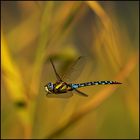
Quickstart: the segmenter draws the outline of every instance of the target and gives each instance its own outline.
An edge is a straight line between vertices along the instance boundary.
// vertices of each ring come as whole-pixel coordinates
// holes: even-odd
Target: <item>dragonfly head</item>
[[[53,83],[49,82],[46,86],[45,84],[45,91],[49,93],[52,93],[53,91]]]

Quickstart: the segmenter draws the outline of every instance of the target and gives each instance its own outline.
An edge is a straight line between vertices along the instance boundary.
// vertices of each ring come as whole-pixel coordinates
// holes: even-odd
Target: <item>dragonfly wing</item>
[[[83,96],[88,97],[88,95],[76,89],[75,90],[78,94]]]
[[[48,94],[45,96],[52,98],[69,98],[73,96],[73,93],[70,91],[69,91],[66,93],[53,94]]]
[[[79,77],[81,73],[83,68],[84,68],[85,64],[86,64],[86,60],[85,57],[81,56],[79,57],[78,58],[78,59],[71,64],[66,71],[62,77],[63,81],[70,82],[71,82],[77,79],[78,75]]]
[[[53,62],[51,58],[50,60],[51,64],[55,73],[56,77],[58,81],[62,81],[62,80],[58,73],[57,72]]]

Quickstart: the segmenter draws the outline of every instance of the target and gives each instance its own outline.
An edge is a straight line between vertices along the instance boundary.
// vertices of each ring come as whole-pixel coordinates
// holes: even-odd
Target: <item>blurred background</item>
[[[139,2],[137,1],[88,1],[48,1],[1,1],[1,76],[1,138],[29,139],[65,138],[112,139],[139,139],[139,80],[138,76],[139,68]],[[73,83],[102,80],[114,80],[124,83],[120,85],[111,85],[93,86],[81,88],[82,91],[89,95],[87,98],[74,94],[71,98],[49,98],[45,96],[44,85],[51,81],[55,82],[56,78],[49,59],[52,58],[58,72],[62,77],[69,65],[80,56],[85,56],[86,62],[82,68],[78,67],[73,70],[79,71],[80,75],[75,75],[68,70],[66,75],[70,75]]]

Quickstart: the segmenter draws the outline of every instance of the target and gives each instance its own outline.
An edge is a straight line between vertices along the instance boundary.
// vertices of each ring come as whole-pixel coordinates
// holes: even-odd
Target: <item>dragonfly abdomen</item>
[[[74,89],[76,89],[82,87],[94,85],[101,85],[114,84],[122,84],[120,82],[114,81],[96,81],[92,82],[88,82],[76,84],[71,84],[71,88]]]

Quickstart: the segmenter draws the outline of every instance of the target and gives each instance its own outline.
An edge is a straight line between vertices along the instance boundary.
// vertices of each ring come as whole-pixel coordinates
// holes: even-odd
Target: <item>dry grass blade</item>
[[[70,7],[69,2],[67,6],[64,6],[66,7],[69,6],[68,11],[64,14],[65,9],[63,9],[64,7],[62,7],[58,10],[57,15],[55,15],[57,20],[58,15],[61,15],[61,18],[57,21],[59,21],[57,26],[56,24],[54,29],[52,29],[52,34],[50,34],[49,39],[49,45],[48,52],[52,53],[52,47],[54,48],[53,50],[60,50],[56,48],[59,48],[63,42],[67,37],[70,32],[71,30],[72,32],[72,27],[73,27],[80,17],[81,15],[80,16],[82,4],[80,3],[77,4],[79,5],[74,5],[74,2]],[[62,13],[63,11],[63,15]]]
[[[16,52],[24,51],[24,50],[28,48],[28,45],[32,43],[38,36],[38,34],[36,32],[36,27],[38,19],[39,18],[35,15],[39,13],[38,10],[37,12],[32,15],[31,15],[24,20],[20,23],[12,30],[7,34],[7,37],[10,41],[11,46],[15,46],[16,44]],[[17,33],[21,35],[19,36],[17,36]],[[25,28],[28,30],[23,30]],[[24,42],[23,40],[24,37]],[[28,37],[29,36],[31,37]]]
[[[21,75],[20,74],[20,70],[19,72],[18,68],[15,63],[12,59],[10,55],[10,53],[3,34],[1,34],[2,38],[1,47],[2,45],[2,54],[1,52],[2,56],[2,69],[3,75],[2,75],[4,79],[4,82],[6,82],[7,88],[10,92],[9,96],[11,97],[12,101],[16,103],[17,102],[22,101],[20,102],[25,102],[25,103],[27,102],[27,98],[25,93],[24,88],[22,81]]]
[[[72,125],[79,120],[84,116],[91,111],[92,111],[98,108],[106,99],[110,97],[117,88],[121,86],[113,85],[115,86],[110,86],[106,87],[98,93],[86,104],[79,109],[79,111],[73,113],[69,120],[70,121],[64,122],[63,121],[59,127],[58,125],[58,129],[57,129],[48,136],[45,138],[53,138],[59,135],[70,126]],[[125,80],[129,75],[131,72],[135,67],[137,63],[137,56],[138,56],[136,53],[135,55],[131,57],[131,58],[128,62],[122,69],[115,79],[116,80],[121,82]]]
[[[45,53],[45,48],[48,46],[45,44],[49,43],[46,41],[48,41],[50,29],[51,21],[52,21],[51,14],[47,14],[52,12],[53,4],[53,2],[48,2],[47,4],[46,2],[45,8],[43,12],[43,14],[41,18],[40,33],[40,38],[38,47],[36,53],[35,62],[34,60],[34,64],[33,68],[34,67],[31,80],[30,88],[32,96],[36,95],[38,93],[40,77],[41,72],[43,63],[44,63],[45,59],[44,55]]]
[[[2,32],[1,34],[2,38],[1,47],[2,45],[2,76],[8,91],[7,93],[9,93],[8,95],[13,103],[14,103],[17,115],[18,115],[19,119],[21,122],[24,132],[24,134],[25,138],[29,138],[30,132],[30,117],[28,107],[28,102],[29,104],[28,98],[27,98],[25,89],[23,85],[21,74],[16,64],[12,58],[9,50],[4,36]]]
[[[86,1],[87,5],[95,12],[100,19],[102,23],[103,23],[105,27],[110,27],[108,25],[110,24],[110,20],[109,17],[104,10],[97,1]]]

